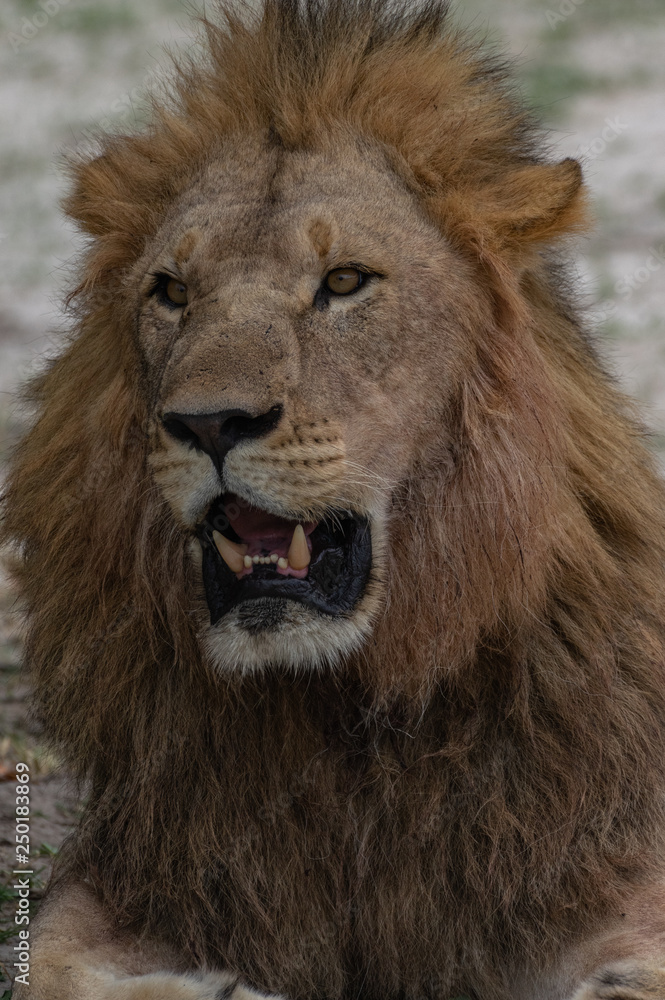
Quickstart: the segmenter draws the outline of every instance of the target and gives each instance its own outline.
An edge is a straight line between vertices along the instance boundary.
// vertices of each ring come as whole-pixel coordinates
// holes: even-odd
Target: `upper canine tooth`
[[[291,544],[288,551],[288,561],[290,566],[296,570],[301,570],[306,568],[310,564],[311,557],[306,538],[302,525],[298,524],[295,528]]]
[[[230,569],[236,573],[240,573],[244,567],[244,557],[248,546],[232,542],[215,529],[213,532],[213,539],[221,557]]]

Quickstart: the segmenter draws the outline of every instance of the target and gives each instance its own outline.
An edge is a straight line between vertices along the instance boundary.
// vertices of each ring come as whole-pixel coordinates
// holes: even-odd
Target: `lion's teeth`
[[[291,544],[288,551],[288,562],[291,567],[296,570],[301,570],[306,568],[309,564],[311,558],[303,526],[299,524],[295,528]]]
[[[233,572],[237,573],[241,572],[246,564],[246,558],[245,553],[248,546],[235,543],[226,538],[219,532],[215,530],[213,533],[213,539],[220,555],[226,564]]]
[[[247,554],[247,544],[240,544],[231,541],[217,531],[213,531],[213,540],[221,557],[229,568],[236,573],[240,573],[245,569],[249,569],[256,565],[266,565],[275,564],[282,569],[290,568],[297,570],[303,570],[309,565],[311,558],[305,534],[302,525],[298,524],[295,529],[291,543],[286,557],[280,556],[276,553],[264,556],[258,554],[251,556]]]

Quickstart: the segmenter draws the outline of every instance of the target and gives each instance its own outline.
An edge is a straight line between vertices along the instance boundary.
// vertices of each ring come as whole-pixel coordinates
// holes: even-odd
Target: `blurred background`
[[[511,55],[524,93],[551,131],[550,141],[558,156],[575,156],[583,162],[595,209],[596,229],[580,243],[577,265],[582,302],[608,364],[628,392],[641,400],[652,447],[665,468],[665,0],[457,0],[454,17]],[[20,431],[21,414],[16,402],[16,387],[41,357],[56,350],[66,322],[59,303],[71,276],[71,260],[79,244],[71,226],[60,216],[58,204],[65,187],[60,163],[65,152],[90,142],[97,127],[124,128],[142,119],[142,94],[167,62],[163,47],[188,46],[188,13],[198,5],[179,0],[4,0],[0,9],[0,447],[0,467]],[[0,579],[0,869],[0,959],[8,960],[12,943],[11,844],[13,840],[13,767],[18,758],[30,762],[36,782],[33,801],[33,847],[38,873],[32,887],[36,904],[52,857],[77,812],[77,799],[26,713],[25,688],[18,675],[20,636],[7,583]]]

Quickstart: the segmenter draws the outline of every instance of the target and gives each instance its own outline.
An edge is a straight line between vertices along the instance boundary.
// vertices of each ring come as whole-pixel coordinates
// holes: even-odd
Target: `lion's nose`
[[[282,414],[282,406],[278,404],[264,413],[256,415],[241,409],[230,409],[214,413],[200,414],[185,414],[170,412],[163,416],[162,423],[168,433],[178,440],[183,441],[209,455],[220,474],[224,460],[230,450],[242,440],[258,438],[268,433],[277,426]]]

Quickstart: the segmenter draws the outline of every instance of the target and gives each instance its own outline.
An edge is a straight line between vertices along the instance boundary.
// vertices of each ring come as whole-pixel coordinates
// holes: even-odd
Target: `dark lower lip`
[[[226,565],[219,555],[212,537],[214,504],[205,521],[199,526],[197,534],[203,550],[202,572],[211,625],[215,624],[237,606],[268,598],[295,602],[327,616],[341,615],[352,610],[362,595],[370,573],[372,552],[370,527],[367,519],[344,512],[320,523],[311,535],[312,558],[306,579],[277,576],[272,567],[260,565],[254,567],[252,574],[239,579]]]

